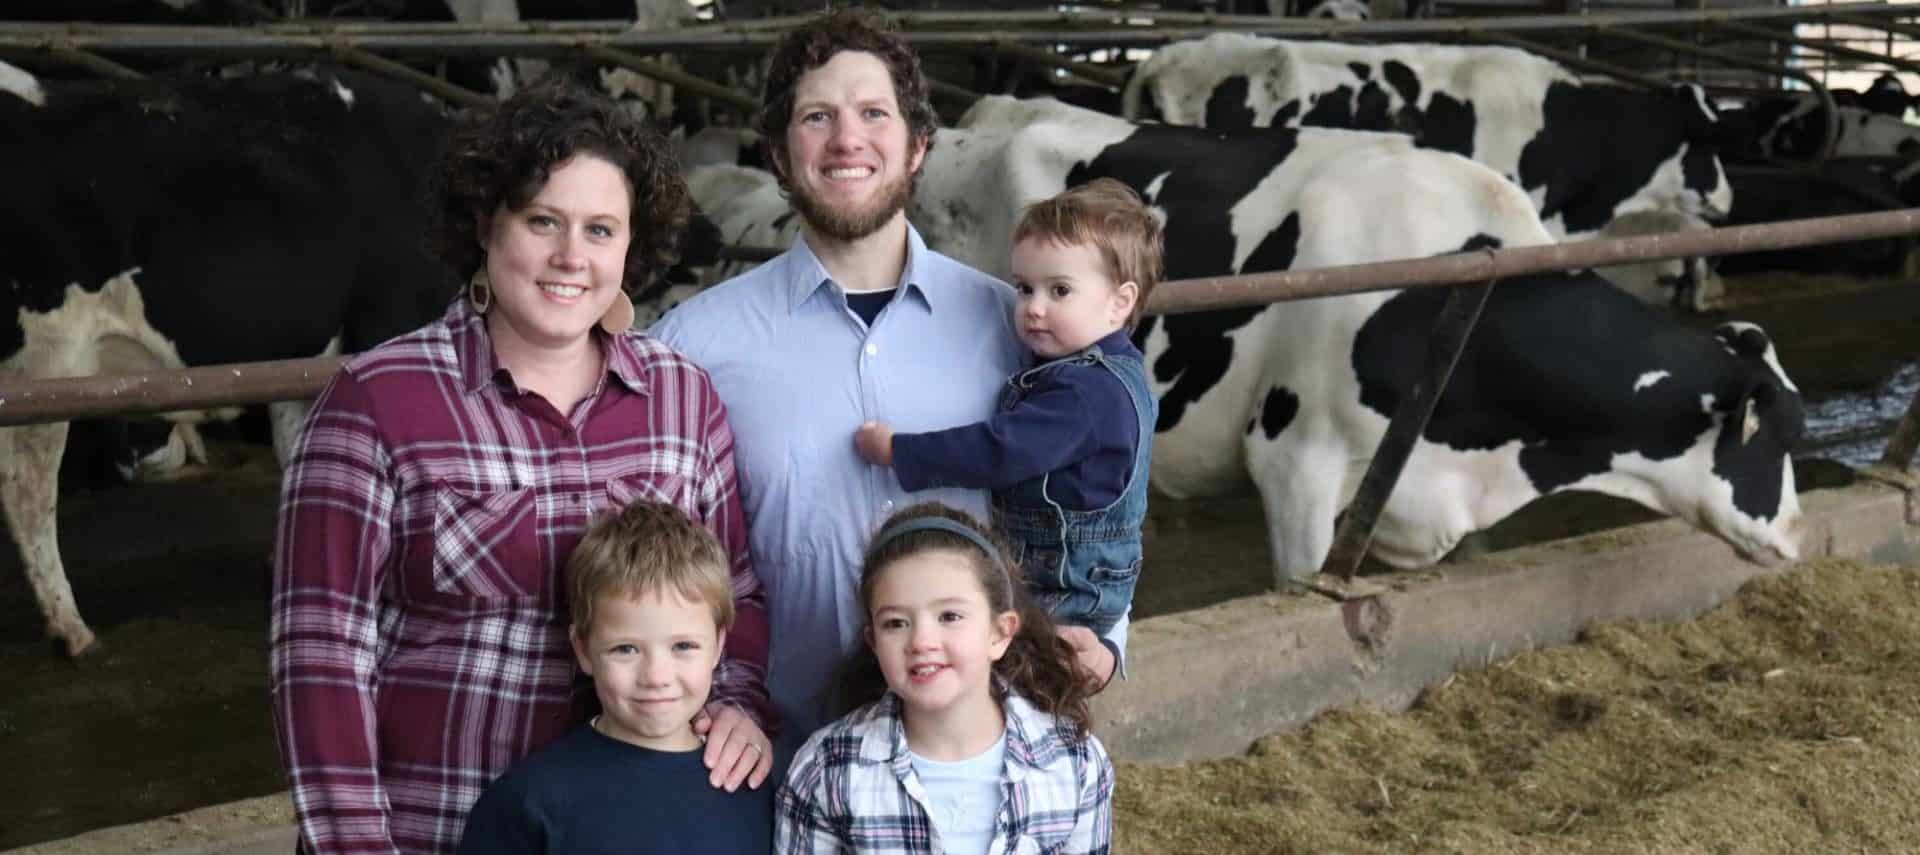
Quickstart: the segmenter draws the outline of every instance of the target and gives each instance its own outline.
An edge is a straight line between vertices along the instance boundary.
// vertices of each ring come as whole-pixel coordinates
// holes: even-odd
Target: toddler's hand
[[[892,462],[891,442],[893,433],[890,427],[884,423],[875,421],[864,422],[855,432],[854,441],[857,450],[862,458],[875,465],[890,466]]]

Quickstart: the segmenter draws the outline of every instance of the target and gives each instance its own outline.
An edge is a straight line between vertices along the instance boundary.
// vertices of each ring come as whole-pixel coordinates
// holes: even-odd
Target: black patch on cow
[[[1359,62],[1351,62],[1347,64],[1348,69],[1357,77],[1363,81],[1369,80],[1371,74],[1371,68],[1367,64]]]
[[[1268,235],[1240,269],[1235,269],[1231,209],[1292,153],[1297,144],[1297,132],[1282,128],[1254,129],[1232,134],[1200,129],[1145,124],[1089,161],[1073,166],[1066,178],[1066,186],[1076,186],[1100,177],[1112,177],[1144,194],[1147,186],[1165,174],[1153,203],[1166,213],[1165,243],[1180,250],[1166,255],[1164,274],[1167,280],[1286,268],[1292,263],[1300,229],[1294,215]],[[1165,431],[1178,423],[1186,407],[1218,383],[1232,361],[1234,343],[1226,334],[1245,325],[1266,309],[1260,307],[1174,315],[1159,319],[1167,334],[1168,348],[1151,365],[1156,381],[1172,385],[1161,395],[1157,431]],[[1133,337],[1142,344],[1155,324],[1142,324]]]
[[[782,231],[797,213],[791,209],[775,218],[772,222],[772,229],[776,232]]]
[[[1256,117],[1249,106],[1250,80],[1246,74],[1229,76],[1213,89],[1206,103],[1203,124],[1206,128],[1236,130],[1254,127]]]
[[[1394,131],[1401,130],[1393,116],[1391,96],[1377,83],[1370,81],[1363,85],[1355,99],[1353,121],[1352,127],[1358,130],[1379,131]]]
[[[1747,225],[1803,218],[1860,214],[1905,207],[1920,202],[1920,198],[1907,199],[1891,175],[1870,165],[1834,158],[1810,170],[1730,170],[1728,176],[1733,188],[1733,210],[1723,225]],[[1719,271],[1728,274],[1786,271],[1816,274],[1833,273],[1860,276],[1888,276],[1901,274],[1912,239],[1896,237],[1728,255],[1719,259]]]
[[[1712,396],[1715,414],[1732,420],[1716,446],[1715,472],[1733,483],[1737,508],[1763,519],[1777,513],[1782,466],[1803,425],[1799,396],[1779,386],[1760,357],[1732,353],[1710,334],[1684,327],[1591,274],[1548,274],[1497,285],[1424,434],[1425,440],[1459,450],[1488,450],[1521,441],[1520,465],[1536,489],[1546,493],[1608,470],[1614,455],[1633,452],[1657,461],[1683,455],[1715,421],[1701,406],[1702,396]],[[1447,296],[1440,288],[1400,292],[1385,303],[1361,326],[1351,356],[1364,406],[1388,418],[1422,369],[1431,328]],[[1761,431],[1743,447],[1738,443],[1740,406],[1752,397],[1761,416]],[[1667,378],[1635,389],[1642,376],[1655,371],[1669,371]]]
[[[1459,251],[1464,253],[1483,249],[1497,249],[1502,246],[1502,242],[1499,238],[1483,233],[1479,233],[1465,241]]]
[[[1399,95],[1402,101],[1408,105],[1417,105],[1422,90],[1417,74],[1406,65],[1396,60],[1387,60],[1382,67],[1383,76]]]
[[[1596,231],[1610,221],[1617,205],[1645,187],[1661,164],[1679,154],[1685,144],[1692,165],[1684,165],[1686,184],[1706,193],[1718,182],[1710,163],[1718,156],[1718,119],[1703,113],[1696,96],[1686,88],[1649,92],[1604,85],[1580,85],[1557,81],[1549,86],[1543,105],[1544,128],[1521,150],[1519,180],[1528,191],[1545,188],[1542,218],[1561,216],[1568,232]]]
[[[21,344],[13,319],[21,308],[43,311],[60,301],[69,283],[90,290],[134,266],[147,318],[190,365],[314,356],[337,334],[352,351],[421,325],[442,312],[457,287],[456,277],[423,245],[424,196],[418,188],[448,123],[411,88],[371,76],[320,69],[309,79],[286,74],[222,80],[186,76],[145,81],[52,82],[48,107],[20,109],[15,98],[0,103],[0,182],[10,190],[0,202],[0,281],[1,344],[10,352]],[[335,92],[335,80],[354,94],[351,110]]]
[[[1288,127],[1293,125],[1301,110],[1301,104],[1298,98],[1287,102],[1276,112],[1269,124],[1273,127]]]
[[[1301,119],[1301,124],[1305,126],[1356,129],[1353,123],[1354,115],[1354,91],[1352,87],[1342,85],[1330,91],[1318,94],[1313,100],[1311,107]]]
[[[1264,436],[1269,440],[1275,439],[1291,424],[1299,410],[1299,397],[1286,388],[1276,386],[1268,391],[1263,401],[1259,421]]]
[[[1441,92],[1436,92],[1424,112],[1416,142],[1422,147],[1451,152],[1470,158],[1473,154],[1473,142],[1477,124],[1476,112],[1472,103],[1461,101]]]

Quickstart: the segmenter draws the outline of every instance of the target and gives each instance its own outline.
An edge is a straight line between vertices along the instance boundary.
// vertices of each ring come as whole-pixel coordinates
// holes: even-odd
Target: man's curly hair
[[[576,81],[552,75],[519,91],[493,111],[471,116],[453,129],[430,189],[430,237],[439,256],[462,277],[469,276],[483,264],[485,236],[478,231],[481,218],[489,220],[504,205],[510,212],[524,209],[547,183],[552,168],[579,154],[592,154],[618,167],[628,180],[631,204],[630,227],[632,236],[625,263],[623,288],[634,294],[675,264],[692,216],[692,203],[673,149],[661,134],[620,108],[612,99]]]
[[[796,85],[805,74],[830,62],[836,54],[847,51],[868,52],[879,58],[889,70],[896,98],[908,128],[910,146],[923,143],[930,152],[938,120],[929,98],[929,88],[917,53],[898,33],[891,21],[876,12],[855,8],[843,8],[823,14],[787,32],[769,52],[761,110],[755,121],[755,129],[761,136],[781,187],[790,190],[786,133],[791,122]]]

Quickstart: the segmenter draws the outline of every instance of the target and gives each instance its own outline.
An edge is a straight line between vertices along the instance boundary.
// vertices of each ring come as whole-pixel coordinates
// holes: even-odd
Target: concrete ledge
[[[1721,603],[1745,581],[1772,571],[1739,559],[1726,544],[1677,521],[1667,520],[1489,555],[1475,562],[1370,578],[1389,590],[1339,605],[1312,595],[1271,594],[1141,621],[1133,627],[1128,680],[1114,684],[1095,704],[1096,731],[1116,757],[1134,761],[1165,762],[1240,754],[1258,737],[1305,722],[1326,709],[1364,702],[1393,710],[1405,709],[1421,691],[1457,670],[1484,666],[1534,647],[1565,643],[1591,622],[1621,617],[1679,621]],[[1843,557],[1907,562],[1920,552],[1920,534],[1908,527],[1906,495],[1885,485],[1868,485],[1801,495],[1808,526],[1802,558]]]

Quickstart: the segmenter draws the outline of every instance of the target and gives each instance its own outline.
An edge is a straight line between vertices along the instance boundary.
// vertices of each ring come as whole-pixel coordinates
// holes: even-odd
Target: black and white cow
[[[442,112],[409,87],[354,73],[318,72],[229,80],[190,77],[144,81],[42,82],[39,103],[0,93],[0,234],[0,375],[39,378],[298,357],[362,348],[420,324],[442,311],[459,283],[423,246],[420,180],[446,126]],[[65,423],[0,429],[0,501],[51,635],[77,656],[95,642],[75,605],[59,554],[55,529],[56,473],[68,433]],[[297,408],[281,430],[297,425]]]
[[[1727,153],[1729,160],[1760,163],[1769,159],[1808,160],[1818,157],[1826,134],[1826,110],[1808,93],[1758,99],[1724,112],[1729,142]],[[1897,115],[1889,115],[1858,104],[1836,106],[1836,135],[1832,153],[1834,157],[1920,158],[1920,126],[1909,124]]]
[[[1592,236],[1618,215],[1651,210],[1670,211],[1711,220],[1731,210],[1731,191],[1717,159],[1717,113],[1699,88],[1687,85],[1651,92],[1583,82],[1558,64],[1512,48],[1409,44],[1371,45],[1273,40],[1228,32],[1163,47],[1137,68],[1123,93],[1126,117],[1222,129],[1263,126],[1344,128],[1409,133],[1423,146],[1458,153],[1490,167],[1526,188],[1549,231],[1572,238]]]
[[[1604,491],[1685,518],[1756,559],[1797,556],[1799,508],[1786,451],[1800,429],[1799,397],[1756,327],[1728,327],[1724,346],[1580,275],[1537,277],[1500,288],[1458,384],[1450,390],[1379,523],[1374,554],[1400,567],[1432,563],[1468,533],[1487,527],[1538,495],[1565,489]],[[1514,246],[1552,242],[1524,193],[1489,169],[1451,154],[1417,147],[1405,136],[1312,129],[1259,129],[1225,132],[1132,123],[1050,102],[990,98],[978,103],[957,128],[939,132],[909,215],[932,246],[980,268],[1006,277],[1008,243],[1018,206],[1097,177],[1116,177],[1138,190],[1166,220],[1166,273],[1170,279],[1422,257],[1477,246]],[[1294,579],[1314,572],[1330,546],[1335,515],[1354,489],[1417,360],[1434,291],[1359,295],[1149,319],[1138,333],[1161,405],[1151,480],[1160,493],[1180,498],[1226,493],[1251,478],[1263,497],[1278,571]],[[702,206],[745,199],[716,218],[728,237],[749,233],[784,246],[797,226],[765,173],[732,168],[694,186]]]

